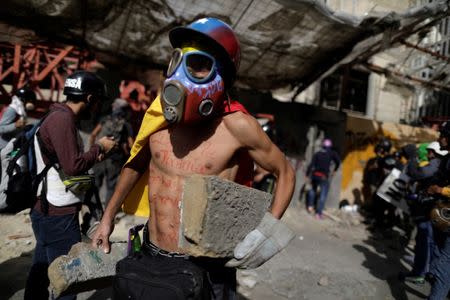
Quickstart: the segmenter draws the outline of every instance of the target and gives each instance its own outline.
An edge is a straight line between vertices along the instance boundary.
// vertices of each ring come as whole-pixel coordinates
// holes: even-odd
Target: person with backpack
[[[22,130],[27,123],[27,115],[26,111],[34,110],[36,98],[35,92],[30,89],[25,87],[17,90],[13,96],[10,105],[5,108],[2,113],[0,121],[0,149],[4,148],[8,142],[10,140],[17,135],[20,130]]]
[[[114,189],[122,167],[129,156],[131,148],[134,142],[133,133],[131,125],[128,121],[130,111],[130,107],[127,101],[118,97],[112,104],[112,114],[109,115],[103,118],[99,124],[95,127],[91,134],[89,139],[90,145],[93,145],[97,139],[107,136],[108,137],[112,137],[118,143],[119,147],[109,155],[102,161],[93,166],[95,177],[95,183],[100,191],[104,178],[106,183],[106,198],[102,203],[106,206],[113,193]]]
[[[94,74],[86,71],[77,71],[66,78],[63,92],[67,97],[66,102],[53,104],[49,113],[43,121],[34,138],[35,154],[38,174],[47,166],[51,166],[39,186],[37,193],[37,199],[30,213],[33,231],[36,239],[36,247],[34,252],[32,265],[27,279],[24,299],[48,299],[49,295],[48,290],[49,281],[47,271],[49,265],[56,258],[67,253],[74,244],[81,241],[81,236],[78,216],[87,183],[81,185],[76,176],[84,175],[95,163],[116,146],[116,142],[108,137],[100,139],[85,153],[77,126],[77,119],[89,119],[91,114],[97,110],[99,102],[106,98],[106,87],[104,82]],[[62,299],[76,299],[75,294],[59,298]]]
[[[314,213],[314,202],[316,195],[317,188],[320,187],[318,205],[315,213],[317,219],[322,219],[322,214],[328,193],[330,179],[339,167],[340,161],[339,155],[332,148],[332,141],[329,139],[324,139],[322,143],[322,148],[314,154],[310,164],[307,169],[306,175],[310,180],[312,187],[308,192],[307,199],[307,208],[309,213]],[[331,165],[334,161],[334,169],[330,174]]]

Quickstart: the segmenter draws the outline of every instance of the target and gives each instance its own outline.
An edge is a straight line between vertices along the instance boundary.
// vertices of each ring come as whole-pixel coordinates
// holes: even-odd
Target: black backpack
[[[36,162],[34,144],[34,138],[38,129],[41,125],[43,121],[48,115],[48,113],[34,125],[28,125],[12,139],[8,143],[0,152],[1,163],[0,174],[0,212],[5,213],[16,213],[33,206],[36,200],[36,196],[38,185],[49,169],[52,165],[46,165],[43,171],[37,174]]]

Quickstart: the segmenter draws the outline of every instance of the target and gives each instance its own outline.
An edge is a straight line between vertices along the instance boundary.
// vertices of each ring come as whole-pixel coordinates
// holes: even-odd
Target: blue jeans
[[[325,177],[312,176],[311,181],[312,187],[308,192],[307,199],[307,203],[308,207],[313,207],[316,196],[316,192],[318,187],[320,187],[320,191],[319,200],[316,212],[317,214],[321,215],[324,208],[327,197],[329,186],[329,182],[327,178]]]
[[[431,264],[430,268],[430,272],[433,276],[435,280],[432,286],[428,300],[437,300],[446,299],[448,293],[450,288],[450,235],[446,233],[439,232],[436,228],[435,233],[435,240],[434,255]]]
[[[33,230],[36,240],[36,246],[30,271],[27,279],[24,299],[48,299],[49,295],[48,288],[49,284],[48,271],[48,267],[54,259],[62,255],[66,255],[74,244],[81,241],[80,228],[78,218],[78,213],[60,216],[47,216],[33,209],[30,214]],[[76,295],[70,295],[58,298],[66,300],[71,299],[76,299]]]
[[[434,247],[433,234],[433,229],[430,220],[424,220],[426,221],[416,222],[417,232],[415,240],[416,243],[414,251],[414,261],[413,268],[411,274],[415,276],[424,276],[429,271],[429,267],[431,259],[432,252]]]

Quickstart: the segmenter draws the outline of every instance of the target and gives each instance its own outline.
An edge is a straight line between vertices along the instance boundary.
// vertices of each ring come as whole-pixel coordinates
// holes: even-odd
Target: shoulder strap
[[[33,194],[36,194],[40,183],[43,182],[41,193],[40,198],[41,196],[41,211],[46,215],[48,214],[49,204],[46,197],[47,191],[47,181],[46,177],[47,173],[52,166],[57,162],[57,158],[53,155],[49,153],[49,152],[45,146],[42,142],[40,135],[39,128],[43,121],[52,113],[59,110],[54,110],[46,113],[43,117],[39,122],[39,126],[37,126],[32,136],[31,141],[35,135],[42,154],[42,151],[50,161],[50,163],[45,165],[44,169],[34,177],[33,184],[32,189],[33,187]],[[34,147],[34,142],[33,145]]]
[[[58,161],[57,156],[51,153],[43,142],[39,131],[36,130],[39,128],[36,128],[35,132],[38,143],[39,146],[41,151],[45,156],[46,158],[50,160],[50,167],[57,163]],[[58,111],[64,111],[60,109],[59,109],[48,112],[40,121],[41,124],[47,116],[48,117],[51,113]]]

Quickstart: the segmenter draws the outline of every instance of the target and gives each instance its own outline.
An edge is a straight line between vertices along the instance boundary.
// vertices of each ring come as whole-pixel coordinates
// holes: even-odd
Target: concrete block
[[[48,270],[48,274],[50,281],[50,286],[56,298],[64,292],[64,294],[78,293],[86,290],[97,289],[112,285],[112,276],[114,276],[116,264],[119,260],[125,257],[127,253],[127,243],[112,243],[110,253],[106,254],[100,249],[94,249],[90,244],[81,242],[74,245],[67,255],[61,256],[53,261]]]
[[[220,257],[232,257],[234,248],[251,230],[255,229],[269,207],[272,199],[272,195],[255,189],[246,187],[215,176],[203,176],[196,175],[186,178],[181,206],[181,224],[179,234],[179,246],[183,252],[195,256]]]

